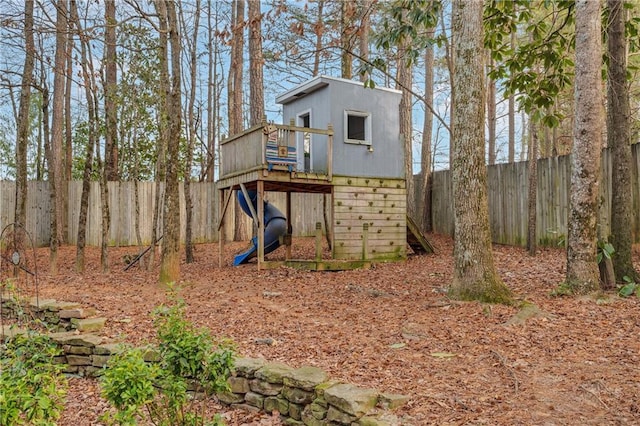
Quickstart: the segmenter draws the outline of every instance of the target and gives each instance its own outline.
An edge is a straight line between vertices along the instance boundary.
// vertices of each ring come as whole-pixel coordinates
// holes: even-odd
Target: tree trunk
[[[485,164],[484,115],[484,55],[478,53],[483,51],[482,3],[463,0],[453,0],[452,5],[452,31],[455,54],[455,70],[453,74],[453,84],[456,90],[453,102],[455,108],[453,126],[453,159],[452,176],[453,180],[455,236],[454,251],[454,277],[449,293],[451,297],[464,300],[477,300],[493,303],[509,303],[511,299],[510,291],[500,280],[494,265],[489,224],[486,168]]]
[[[607,141],[612,153],[612,179],[611,228],[610,243],[615,247],[615,254],[612,259],[615,276],[620,282],[625,275],[635,282],[640,282],[640,276],[634,268],[632,260],[632,222],[633,218],[632,203],[631,170],[632,155],[630,144],[630,109],[628,83],[626,79],[627,65],[627,43],[625,37],[625,13],[623,0],[608,0],[607,4],[609,10],[607,30],[608,61],[607,128]]]
[[[529,174],[528,181],[528,224],[527,247],[530,256],[535,256],[537,249],[537,170],[538,148],[538,134],[536,125],[532,122],[530,122],[530,134],[531,140],[529,146],[529,159],[528,170]]]
[[[190,55],[190,77],[191,81],[187,113],[188,117],[188,133],[187,137],[188,145],[185,171],[184,176],[184,189],[186,221],[185,232],[185,255],[186,263],[192,263],[194,260],[194,250],[192,238],[193,230],[193,204],[191,194],[191,172],[196,135],[196,118],[194,113],[197,84],[197,65],[198,43],[199,19],[201,8],[200,0],[196,0],[194,14],[193,36],[190,45],[191,50]],[[187,29],[184,29],[185,34]]]
[[[240,133],[243,129],[242,119],[243,83],[243,62],[244,40],[244,25],[245,27],[244,15],[245,9],[244,4],[244,0],[234,0],[232,23],[233,33],[230,71],[230,77],[228,82],[229,122],[230,135]],[[248,238],[248,233],[246,225],[246,218],[236,199],[235,206],[235,219],[234,240],[239,241],[244,240]]]
[[[488,129],[488,164],[493,166],[496,162],[496,125],[497,121],[496,110],[496,82],[488,76],[487,78],[487,97],[486,97]],[[490,59],[489,69],[493,66],[492,58]]]
[[[181,43],[176,12],[176,6],[174,1],[166,1],[165,10],[168,30],[168,35],[171,51],[171,84],[166,103],[169,127],[167,146],[166,183],[165,195],[162,258],[160,274],[160,282],[167,284],[178,281],[180,274],[179,244],[180,240],[180,216],[178,175],[179,159],[179,144],[181,133]]]
[[[508,134],[508,163],[514,163],[515,159],[515,95],[511,94],[508,98],[508,127],[509,125]],[[514,49],[516,45],[516,33],[515,31],[511,33],[510,40],[510,44],[512,49]]]
[[[249,60],[250,68],[249,72],[250,104],[250,126],[259,125],[265,117],[263,71],[264,61],[262,51],[262,41],[260,0],[248,0],[249,32],[249,38],[248,42],[249,50]]]
[[[371,28],[371,20],[370,18],[371,14],[372,0],[361,0],[360,6],[361,10],[360,14],[361,18],[361,22],[359,32],[359,54],[362,61],[369,61],[369,35]],[[369,75],[365,73],[360,75],[360,81],[364,82],[369,79]]]
[[[165,205],[164,201],[166,190],[166,178],[167,160],[166,156],[169,127],[168,122],[169,117],[168,96],[170,90],[168,56],[168,25],[167,21],[165,0],[155,0],[154,3],[158,16],[159,26],[159,57],[160,73],[158,90],[160,99],[158,103],[159,107],[158,115],[159,139],[156,166],[156,180],[155,207],[152,222],[152,241],[151,243],[154,248],[150,251],[149,262],[146,269],[150,270],[153,267],[155,256],[155,246],[163,235],[158,236],[158,232],[160,217]]]
[[[77,4],[76,0],[70,0],[70,8],[71,20],[75,25],[78,36],[80,40],[81,56],[81,65],[88,111],[88,137],[87,141],[82,184],[82,189],[78,222],[75,268],[77,272],[84,272],[85,266],[86,227],[91,181],[91,177],[93,170],[94,148],[97,141],[97,131],[98,127],[96,111],[96,95],[94,92],[95,87],[93,77],[93,62],[89,55],[88,42],[80,24],[77,8]]]
[[[568,238],[566,284],[571,291],[577,294],[583,294],[599,289],[599,273],[597,261],[597,205],[600,177],[600,164],[604,115],[602,104],[601,63],[602,59],[600,11],[600,2],[588,0],[577,0],[576,6],[575,112],[574,137],[572,156],[570,202],[568,226]]]
[[[204,168],[203,175],[204,180],[211,182],[215,181],[215,147],[216,121],[217,117],[215,108],[216,100],[215,86],[217,77],[217,66],[218,44],[214,42],[214,30],[212,19],[212,0],[208,0],[207,11],[207,19],[208,37],[207,41],[208,59],[207,99],[207,147],[206,164]]]
[[[404,146],[404,167],[406,184],[407,204],[407,212],[411,217],[415,217],[416,204],[413,178],[412,135],[412,109],[413,105],[411,92],[413,81],[413,69],[409,63],[409,58],[406,50],[411,43],[411,39],[404,39],[398,50],[398,74],[397,78],[399,88],[402,92],[399,108],[399,128]]]
[[[341,77],[345,79],[352,79],[352,65],[353,59],[351,51],[351,41],[353,33],[353,29],[354,1],[342,1],[340,4],[340,8],[341,30],[340,41],[342,49],[341,52]]]
[[[431,216],[432,168],[432,164],[431,160],[432,154],[431,143],[433,128],[433,118],[430,108],[425,108],[425,115],[424,119],[421,152],[421,167],[422,183],[421,194],[423,194],[423,199],[420,205],[421,227],[424,232],[430,232],[433,227]],[[434,50],[432,45],[428,43],[425,53],[425,93],[424,97],[426,102],[433,103],[434,64]],[[433,37],[434,31],[430,30],[427,37]]]
[[[17,138],[16,145],[16,182],[15,205],[15,222],[24,227],[26,226],[26,205],[28,192],[27,191],[27,156],[28,142],[30,130],[30,115],[31,89],[32,84],[35,58],[35,49],[33,29],[34,23],[34,1],[26,1],[24,10],[25,56],[22,77],[19,108],[17,120],[17,125],[16,134]],[[16,234],[17,239],[15,245],[17,247],[23,247],[23,235],[21,232]]]
[[[323,0],[318,0],[317,13],[317,17],[315,25],[316,28],[315,35],[316,36],[315,43],[314,62],[312,76],[314,77],[319,74],[319,68],[321,60],[322,50],[323,23],[323,13],[325,1]]]
[[[116,34],[116,4],[115,0],[105,0],[105,53],[104,57],[105,75],[104,97],[105,129],[105,171],[108,181],[119,181],[119,176],[118,170],[117,115],[116,103],[117,89]]]
[[[58,248],[64,241],[64,194],[63,143],[64,105],[66,54],[66,48],[68,27],[67,16],[67,0],[58,0],[56,4],[56,41],[54,67],[53,108],[49,162],[48,168],[52,194],[51,237],[50,245],[51,273],[56,274],[58,270],[57,265]]]

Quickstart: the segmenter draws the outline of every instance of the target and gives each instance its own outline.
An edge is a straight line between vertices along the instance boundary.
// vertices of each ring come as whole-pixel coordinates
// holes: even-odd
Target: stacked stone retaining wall
[[[402,421],[391,412],[407,402],[408,398],[402,395],[385,393],[331,380],[326,372],[312,365],[294,368],[282,363],[252,358],[236,358],[234,375],[228,379],[230,390],[217,395],[221,402],[234,408],[271,413],[278,412],[287,426],[382,426],[401,425]],[[48,300],[31,308],[40,319],[52,323],[57,331],[48,334],[63,350],[55,361],[66,365],[64,373],[97,378],[104,372],[111,356],[122,348],[121,344],[106,341],[96,333],[104,326],[105,318],[88,317],[96,312],[84,309],[76,304]],[[14,326],[3,326],[0,337],[7,337],[26,331]],[[158,353],[150,349],[144,357],[149,362],[159,361]],[[3,315],[8,312],[4,308]]]

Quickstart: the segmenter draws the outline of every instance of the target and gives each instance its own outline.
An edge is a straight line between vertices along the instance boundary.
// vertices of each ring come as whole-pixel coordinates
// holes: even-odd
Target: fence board
[[[487,170],[487,183],[489,202],[490,222],[493,242],[520,245],[525,245],[527,232],[528,178],[528,165],[526,161],[509,164],[490,165]],[[536,203],[537,228],[536,233],[539,244],[546,245],[562,244],[566,240],[569,205],[571,156],[566,156],[538,159],[537,205]],[[453,235],[453,196],[450,170],[436,171],[433,176],[432,221],[435,232]],[[611,152],[607,148],[602,152],[598,235],[606,236],[610,231],[611,193]],[[632,234],[636,243],[640,242],[640,144],[633,144],[632,149],[632,191],[633,213]]]

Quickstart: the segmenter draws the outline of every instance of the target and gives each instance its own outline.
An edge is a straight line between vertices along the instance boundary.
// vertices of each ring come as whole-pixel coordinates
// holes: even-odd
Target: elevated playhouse
[[[220,179],[217,184],[220,195],[218,231],[222,228],[231,198],[236,194],[241,207],[257,224],[257,234],[247,252],[235,256],[234,264],[241,264],[256,256],[258,268],[280,265],[284,262],[265,262],[264,255],[284,244],[286,251],[286,264],[318,270],[343,269],[365,266],[376,261],[401,260],[407,257],[407,242],[417,252],[428,252],[432,249],[407,216],[406,189],[404,167],[404,146],[399,133],[399,107],[401,92],[386,88],[366,89],[361,82],[319,76],[277,97],[277,102],[283,106],[283,116],[288,125],[264,123],[232,136],[221,143]],[[331,260],[291,260],[290,253],[292,228],[287,218],[291,217],[291,194],[295,192],[331,194],[330,229],[325,230],[331,237]],[[266,191],[286,192],[286,206],[284,213],[263,199]],[[219,232],[221,263],[224,241],[223,233]]]

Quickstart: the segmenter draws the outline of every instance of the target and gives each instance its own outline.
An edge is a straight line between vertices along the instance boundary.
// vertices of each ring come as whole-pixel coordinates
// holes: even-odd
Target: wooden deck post
[[[322,226],[321,222],[316,222],[315,241],[315,260],[319,262],[322,258]]]
[[[284,241],[285,247],[285,260],[291,260],[292,240],[292,232],[291,213],[292,215],[291,206],[291,192],[287,190],[286,195],[286,209],[287,231]]]
[[[257,236],[258,242],[257,263],[258,271],[262,268],[264,261],[264,233],[265,229],[264,218],[264,181],[258,179],[257,183],[257,206],[258,228]]]
[[[363,227],[363,250],[362,259],[367,261],[368,257],[368,238],[369,224],[364,222]]]

